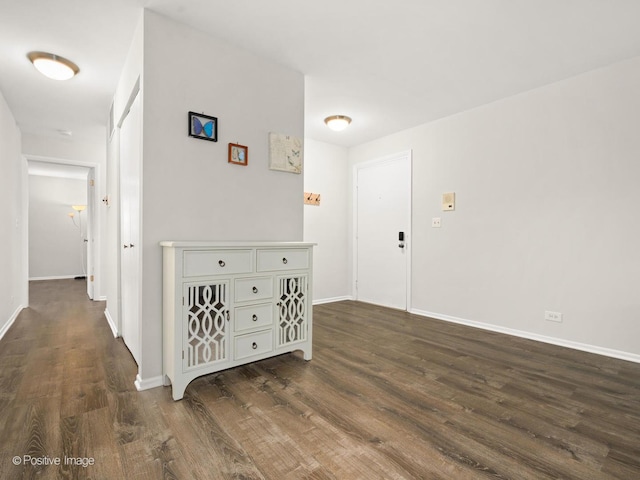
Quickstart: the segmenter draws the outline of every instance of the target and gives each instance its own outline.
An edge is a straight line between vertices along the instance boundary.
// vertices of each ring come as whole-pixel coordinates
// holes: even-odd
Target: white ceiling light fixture
[[[331,129],[335,131],[342,131],[348,127],[352,120],[350,117],[343,115],[333,115],[328,117],[324,119],[325,124]]]
[[[43,52],[30,52],[27,56],[37,70],[47,77],[56,80],[68,80],[75,76],[79,71],[79,67],[74,63],[67,59],[51,53]]]

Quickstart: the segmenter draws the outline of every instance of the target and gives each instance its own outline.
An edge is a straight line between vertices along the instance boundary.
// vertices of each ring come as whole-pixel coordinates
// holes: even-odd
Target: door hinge
[[[95,186],[95,182],[92,178],[89,182],[90,186],[93,187]]]
[[[184,361],[184,350],[182,350],[182,358]]]
[[[94,280],[94,275],[91,275],[90,277],[90,281],[93,282]]]

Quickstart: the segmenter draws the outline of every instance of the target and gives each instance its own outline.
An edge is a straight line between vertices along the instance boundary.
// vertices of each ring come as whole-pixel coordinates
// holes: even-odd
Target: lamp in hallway
[[[65,58],[48,52],[32,51],[27,54],[27,56],[37,70],[45,76],[51,79],[58,80],[69,80],[79,73],[79,67],[71,61]]]
[[[76,280],[86,279],[86,274],[84,248],[84,243],[88,241],[84,237],[82,227],[82,217],[81,213],[87,208],[87,205],[71,205],[73,210],[78,213],[79,224],[76,224],[74,217],[75,215],[73,211],[68,214],[71,219],[76,227],[78,227],[80,231],[80,236],[82,240],[81,251],[81,260],[83,272],[83,275],[75,277]]]

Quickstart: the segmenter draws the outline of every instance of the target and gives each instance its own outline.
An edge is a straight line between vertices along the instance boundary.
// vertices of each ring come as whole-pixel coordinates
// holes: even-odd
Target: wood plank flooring
[[[182,401],[174,402],[167,387],[137,393],[133,384],[138,368],[121,340],[114,339],[104,317],[104,303],[88,301],[80,280],[37,281],[31,284],[31,308],[24,310],[0,343],[0,479],[38,478],[99,479],[258,479],[288,480],[311,479],[640,479],[640,365],[443,322],[356,302],[342,302],[314,307],[314,359],[308,363],[294,353],[199,378],[190,384]],[[26,454],[39,461],[60,459],[61,465],[24,464]],[[93,466],[71,465],[64,458],[93,459]]]

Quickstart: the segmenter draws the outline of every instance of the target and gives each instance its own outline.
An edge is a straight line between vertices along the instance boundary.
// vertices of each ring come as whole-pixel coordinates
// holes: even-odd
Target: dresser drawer
[[[292,270],[305,269],[309,268],[309,249],[277,249],[273,250],[257,250],[257,271],[273,271]]]
[[[234,318],[234,329],[236,332],[240,332],[244,330],[254,329],[260,327],[270,327],[273,323],[273,306],[270,302],[265,304],[253,305],[236,308]]]
[[[235,280],[235,292],[234,297],[236,302],[240,302],[260,300],[270,299],[273,295],[273,281],[271,277],[253,277],[249,278],[241,278]]]
[[[246,273],[251,273],[253,270],[253,256],[251,250],[218,250],[212,251],[206,250],[196,251],[185,251],[183,263],[183,276],[188,277],[231,274]]]
[[[253,356],[267,353],[273,351],[273,333],[271,329],[263,331],[235,337],[234,351],[235,361]]]

